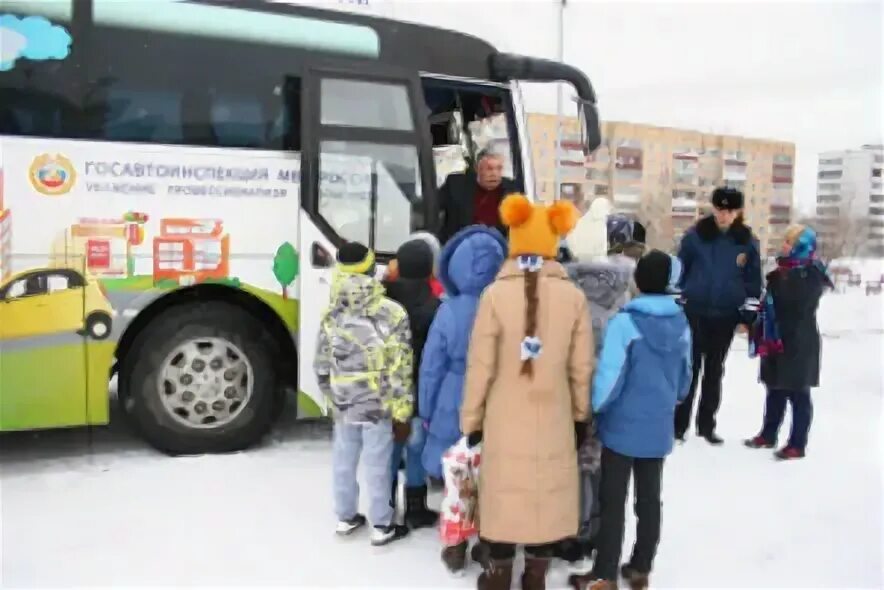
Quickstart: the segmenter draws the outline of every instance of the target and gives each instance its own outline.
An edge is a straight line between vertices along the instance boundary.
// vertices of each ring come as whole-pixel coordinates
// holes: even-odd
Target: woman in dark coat
[[[767,290],[759,319],[754,328],[753,350],[761,358],[760,375],[767,388],[767,393],[763,426],[759,435],[744,442],[749,448],[772,448],[776,446],[778,432],[784,417],[787,401],[791,403],[793,415],[791,434],[787,446],[775,453],[777,459],[794,459],[804,457],[813,408],[809,390],[819,384],[821,352],[821,341],[817,323],[816,313],[821,296],[832,284],[823,265],[816,258],[816,234],[811,228],[797,225],[787,229],[782,258],[778,258],[778,268],[767,275]]]

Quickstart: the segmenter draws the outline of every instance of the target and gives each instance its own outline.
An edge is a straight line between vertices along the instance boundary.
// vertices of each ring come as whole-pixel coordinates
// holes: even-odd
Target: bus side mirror
[[[583,146],[584,154],[589,155],[595,151],[601,144],[601,133],[598,112],[595,104],[576,97],[574,99],[578,107],[578,120],[581,146]]]

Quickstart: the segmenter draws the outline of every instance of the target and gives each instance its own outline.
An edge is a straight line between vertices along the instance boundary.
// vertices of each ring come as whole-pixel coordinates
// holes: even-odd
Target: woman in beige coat
[[[573,228],[578,213],[569,202],[534,206],[522,195],[511,195],[501,204],[501,218],[509,228],[510,256],[493,284],[482,295],[471,337],[460,430],[468,435],[472,446],[482,441],[482,461],[479,490],[479,526],[481,539],[488,544],[490,558],[478,582],[479,590],[509,589],[516,544],[526,545],[526,568],[521,580],[523,590],[543,590],[551,552],[559,540],[576,535],[579,519],[577,437],[589,415],[591,373],[594,358],[591,321],[585,296],[571,282],[562,266],[554,262],[560,238]]]

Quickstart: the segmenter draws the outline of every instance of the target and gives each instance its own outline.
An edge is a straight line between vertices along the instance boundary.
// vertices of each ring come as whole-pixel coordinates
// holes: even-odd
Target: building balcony
[[[787,205],[772,205],[770,208],[770,214],[774,216],[781,217],[791,217],[791,206]]]
[[[775,217],[771,216],[769,220],[770,225],[774,226],[781,225],[789,225],[791,222],[791,218],[787,217]]]
[[[818,194],[822,194],[837,193],[841,191],[841,183],[823,182],[819,182],[817,186],[817,190]]]
[[[596,181],[608,182],[609,177],[609,173],[607,168],[599,169],[601,168],[587,168],[585,172],[585,177],[587,180]]]
[[[624,169],[618,168],[615,172],[615,176],[617,180],[628,181],[639,181],[643,178],[643,173],[641,169],[636,170],[634,169]]]
[[[722,176],[725,181],[740,181],[745,182],[747,178],[747,174],[746,167],[736,167],[726,166],[723,170]]]
[[[772,206],[791,207],[792,203],[792,197],[791,192],[786,193],[774,192],[770,198],[770,202]]]
[[[696,187],[700,186],[700,178],[693,174],[679,174],[677,173],[673,175],[672,180],[675,185],[684,186],[689,186]]]
[[[627,203],[641,203],[642,199],[641,194],[625,193],[621,192],[617,192],[615,188],[615,192],[613,196],[613,199],[616,204]]]

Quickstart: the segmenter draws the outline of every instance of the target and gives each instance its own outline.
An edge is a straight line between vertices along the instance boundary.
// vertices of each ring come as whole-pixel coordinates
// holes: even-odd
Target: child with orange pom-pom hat
[[[524,545],[526,556],[522,588],[543,588],[554,548],[561,540],[576,535],[579,519],[577,446],[589,413],[589,390],[594,358],[590,314],[585,296],[570,280],[564,268],[555,260],[560,240],[574,227],[578,213],[572,204],[562,200],[551,205],[533,204],[522,195],[510,195],[500,204],[501,219],[509,228],[509,259],[481,298],[470,342],[464,399],[461,411],[461,428],[472,445],[482,442],[482,469],[479,475],[479,533],[489,553],[477,587],[490,589],[510,587],[516,545]]]

